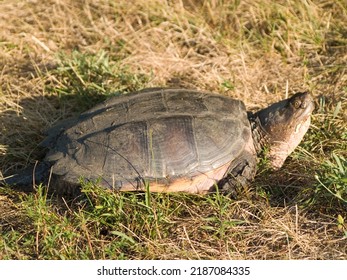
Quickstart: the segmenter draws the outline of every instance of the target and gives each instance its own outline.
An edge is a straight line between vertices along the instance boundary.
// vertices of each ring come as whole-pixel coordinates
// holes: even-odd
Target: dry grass
[[[46,212],[55,217],[70,217],[72,222],[61,229],[77,233],[76,251],[88,248],[85,254],[67,252],[61,249],[72,245],[56,240],[58,253],[42,251],[36,239],[32,254],[22,241],[42,235],[42,241],[48,232],[25,222],[33,218],[26,208],[34,207],[35,197],[32,204],[20,202],[29,200],[25,195],[1,190],[0,197],[1,216],[0,258],[94,258],[121,257],[137,259],[169,258],[298,259],[347,259],[346,234],[337,224],[337,214],[346,218],[346,206],[334,201],[327,206],[317,203],[307,205],[307,201],[313,194],[315,168],[328,156],[327,151],[339,150],[345,156],[346,145],[341,142],[344,137],[337,136],[333,145],[330,140],[339,134],[324,136],[319,127],[334,109],[338,100],[342,101],[343,107],[333,124],[345,129],[347,81],[346,69],[347,53],[347,7],[343,0],[277,1],[264,0],[248,1],[185,0],[175,1],[144,0],[130,1],[74,1],[70,0],[28,1],[3,0],[0,5],[0,173],[10,173],[42,158],[43,152],[36,146],[43,137],[42,131],[58,120],[78,113],[83,107],[75,95],[81,94],[87,100],[100,95],[106,96],[115,91],[128,91],[149,86],[177,86],[214,91],[242,99],[251,110],[262,107],[298,90],[310,90],[316,98],[325,97],[327,109],[316,114],[311,132],[302,148],[293,157],[279,174],[261,173],[254,184],[263,198],[242,198],[236,202],[224,197],[225,207],[213,205],[213,197],[205,198],[173,195],[166,198],[153,197],[156,207],[164,213],[165,205],[158,202],[171,200],[172,213],[165,216],[166,221],[153,237],[145,224],[142,231],[128,220],[122,220],[118,230],[132,237],[137,245],[121,245],[112,251],[112,237],[95,234],[100,226],[94,220],[81,229],[73,223],[81,214],[72,214],[73,210],[65,212],[56,206]],[[90,59],[84,53],[101,61],[92,60],[90,69],[80,61]],[[101,70],[100,77],[95,77],[87,69]],[[109,256],[100,249],[110,250]],[[325,129],[331,134],[330,125]]]

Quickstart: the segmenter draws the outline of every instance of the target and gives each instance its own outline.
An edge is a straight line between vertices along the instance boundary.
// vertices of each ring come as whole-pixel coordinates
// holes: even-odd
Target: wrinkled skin
[[[270,164],[273,169],[277,170],[282,166],[285,160],[299,144],[310,126],[310,117],[314,107],[313,99],[309,93],[305,92],[303,93],[298,93],[287,100],[284,100],[274,104],[254,114],[254,117],[258,122],[265,138],[269,149],[269,155],[268,153]]]

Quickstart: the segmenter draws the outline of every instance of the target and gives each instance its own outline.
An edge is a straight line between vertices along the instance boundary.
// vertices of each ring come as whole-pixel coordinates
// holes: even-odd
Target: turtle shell
[[[51,149],[44,160],[52,165],[52,173],[67,183],[76,184],[81,177],[90,180],[99,180],[100,184],[116,190],[127,191],[143,189],[147,181],[151,191],[183,191],[197,193],[207,192],[214,184],[226,176],[236,159],[241,159],[245,150],[253,150],[251,130],[244,102],[217,94],[181,89],[151,89],[112,98],[82,114],[76,119],[65,122],[49,130],[47,139],[42,143]]]

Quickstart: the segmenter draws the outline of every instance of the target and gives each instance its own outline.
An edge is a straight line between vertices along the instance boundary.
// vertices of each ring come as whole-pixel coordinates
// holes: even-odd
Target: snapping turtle
[[[253,114],[247,113],[244,102],[217,94],[183,89],[172,89],[152,88],[119,97],[114,97],[81,114],[78,118],[63,122],[48,130],[48,136],[41,144],[49,149],[44,161],[40,164],[19,174],[3,179],[7,185],[32,186],[34,181],[47,183],[47,178],[51,178],[50,183],[55,190],[63,191],[69,188],[76,189],[80,178],[91,180],[99,180],[100,185],[114,190],[125,191],[143,190],[148,182],[150,191],[159,192],[174,192],[205,193],[215,190],[216,186],[222,192],[231,191],[237,184],[246,185],[256,174],[257,155],[264,147],[268,147],[269,164],[275,169],[280,168],[287,157],[301,141],[310,124],[310,116],[314,108],[313,100],[309,93],[298,93],[289,98],[274,104]]]

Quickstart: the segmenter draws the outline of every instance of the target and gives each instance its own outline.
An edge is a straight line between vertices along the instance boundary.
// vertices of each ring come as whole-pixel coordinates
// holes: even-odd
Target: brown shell
[[[148,180],[151,191],[185,191],[197,193],[205,192],[224,176],[234,159],[240,158],[251,141],[251,129],[243,102],[216,94],[180,89],[150,89],[131,94],[112,98],[82,114],[78,119],[66,122],[50,130],[49,135],[43,144],[51,148],[45,160],[53,164],[53,172],[66,182],[76,184],[81,177],[91,180],[100,180],[101,184],[119,190],[140,190]]]

